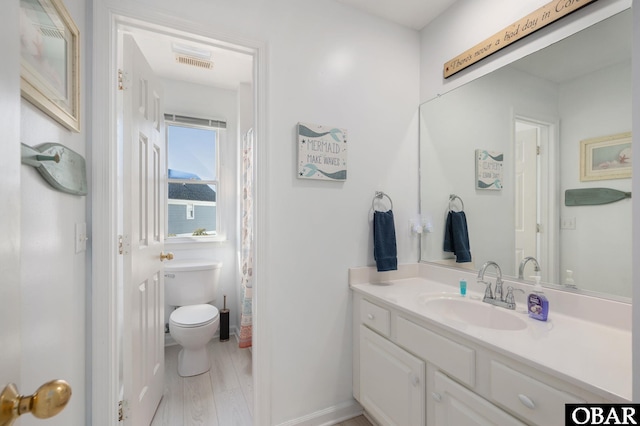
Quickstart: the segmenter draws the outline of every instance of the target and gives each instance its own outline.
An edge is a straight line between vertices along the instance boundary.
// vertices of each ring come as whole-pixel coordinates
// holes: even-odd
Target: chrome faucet
[[[503,299],[503,288],[502,273],[498,264],[493,261],[486,261],[480,269],[477,278],[477,282],[486,285],[485,292],[483,299],[483,302],[510,309],[515,309],[515,300],[513,296],[513,288],[509,287],[506,297]],[[495,293],[492,292],[490,281],[485,281],[484,277],[486,270],[489,266],[494,266],[497,272],[495,288]]]
[[[534,271],[537,273],[541,271],[540,266],[536,258],[531,256],[527,257],[526,257],[520,262],[518,276],[519,279],[524,279],[524,275],[523,277],[525,267],[527,262],[532,261],[533,261],[534,265]]]
[[[492,261],[486,261],[482,266],[479,271],[477,278],[477,281],[483,283],[487,286],[485,293],[485,299],[493,299],[502,300],[502,275],[501,270],[499,266],[496,262]],[[495,295],[492,294],[491,289],[491,283],[484,280],[484,276],[486,269],[490,266],[494,266],[497,272],[496,284],[495,289]]]

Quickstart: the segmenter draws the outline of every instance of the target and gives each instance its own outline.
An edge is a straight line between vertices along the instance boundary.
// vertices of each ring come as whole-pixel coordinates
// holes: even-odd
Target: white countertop
[[[526,323],[526,328],[519,330],[498,330],[480,327],[459,321],[453,321],[439,314],[420,301],[418,296],[425,293],[458,293],[458,286],[448,285],[421,277],[413,277],[389,280],[379,283],[350,283],[353,290],[366,296],[391,304],[401,311],[414,315],[474,342],[501,353],[579,386],[593,393],[616,402],[630,401],[632,396],[632,338],[630,330],[594,322],[555,311],[552,298],[547,322],[543,322],[528,317],[522,296],[518,296],[518,305],[515,312],[497,307],[522,318]],[[466,298],[471,302],[482,303],[482,294],[476,291],[475,282],[468,282]]]

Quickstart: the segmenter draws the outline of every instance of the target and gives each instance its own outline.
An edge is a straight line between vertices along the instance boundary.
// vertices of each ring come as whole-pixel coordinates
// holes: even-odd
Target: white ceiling
[[[458,0],[335,0],[341,3],[346,4],[370,14],[378,16],[412,29],[419,30],[423,28],[436,17]]]
[[[129,32],[134,38],[154,72],[161,77],[181,81],[185,81],[205,86],[210,86],[233,90],[237,88],[240,83],[248,83],[252,82],[253,66],[253,59],[251,55],[237,51],[207,43],[181,39],[177,37],[137,28],[130,28]],[[176,55],[172,48],[173,42],[200,51],[206,51],[211,52],[212,69],[203,69],[176,62]]]
[[[165,78],[228,89],[236,89],[239,84],[252,81],[253,65],[251,55],[206,43],[182,40],[165,34],[161,34],[137,28],[127,29],[133,36],[148,62],[158,75]],[[457,0],[335,0],[362,11],[416,30],[421,29]],[[172,50],[172,43],[176,41],[184,45],[212,52],[213,70],[200,69],[195,67],[177,63],[175,59],[175,54]]]

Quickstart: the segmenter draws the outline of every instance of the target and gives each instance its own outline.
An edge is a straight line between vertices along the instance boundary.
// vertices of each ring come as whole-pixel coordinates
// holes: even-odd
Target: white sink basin
[[[454,294],[443,293],[441,294],[423,294],[418,296],[420,302],[436,313],[449,320],[461,322],[478,327],[500,330],[520,330],[524,329],[528,326],[525,321],[509,310],[476,300]]]

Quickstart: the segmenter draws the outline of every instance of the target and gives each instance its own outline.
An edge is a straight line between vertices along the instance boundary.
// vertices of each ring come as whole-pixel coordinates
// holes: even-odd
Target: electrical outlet
[[[562,217],[561,220],[561,229],[571,230],[575,230],[576,228],[576,218],[574,217]]]

